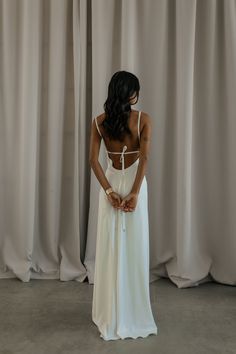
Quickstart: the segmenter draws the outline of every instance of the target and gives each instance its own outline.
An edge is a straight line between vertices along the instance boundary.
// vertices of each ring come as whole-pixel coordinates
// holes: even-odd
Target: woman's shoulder
[[[151,117],[150,116],[147,112],[141,111],[141,116],[142,118],[147,120],[151,120]]]
[[[105,118],[105,112],[102,113],[96,116],[97,122],[99,126],[103,121]]]
[[[143,112],[142,110],[140,120],[140,124],[141,130],[143,129],[145,125],[150,126],[151,128],[152,124],[152,119],[150,115],[146,112]]]

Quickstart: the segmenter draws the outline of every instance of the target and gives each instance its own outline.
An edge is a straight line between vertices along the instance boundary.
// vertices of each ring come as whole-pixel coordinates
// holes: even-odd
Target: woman
[[[131,109],[131,105],[135,104],[138,100],[140,87],[138,78],[132,73],[125,71],[118,71],[111,78],[108,89],[108,96],[104,105],[105,112],[93,119],[91,129],[90,152],[90,165],[100,183],[96,249],[92,313],[92,320],[98,327],[101,337],[105,340],[146,337],[150,334],[157,334],[157,327],[154,320],[150,303],[149,284],[149,232],[147,182],[145,174],[150,143],[151,129],[150,117],[145,113]],[[106,147],[107,167],[105,174],[98,160],[100,145],[102,138]]]

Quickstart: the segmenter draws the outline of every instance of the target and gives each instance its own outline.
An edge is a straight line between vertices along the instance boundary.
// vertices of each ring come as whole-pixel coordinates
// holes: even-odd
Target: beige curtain
[[[88,125],[85,118],[86,108],[86,27],[86,1],[78,2],[55,0],[51,1],[29,0],[1,0],[1,150],[2,154],[1,165],[1,253],[0,257],[1,277],[17,277],[24,281],[34,278],[59,278],[63,280],[73,280],[83,281],[86,277],[86,269],[82,262],[86,239],[86,228],[88,212],[87,196],[89,192],[88,176],[89,170],[87,161]]]
[[[89,283],[93,283],[99,184],[88,162],[88,155],[91,119],[102,112],[109,80],[116,70],[128,70],[139,76],[141,87],[139,103],[133,108],[146,112],[152,117],[153,127],[151,148],[147,174],[149,198],[150,246],[150,282],[162,277],[167,277],[180,288],[193,286],[212,280],[226,284],[236,285],[236,188],[235,134],[236,130],[236,0],[179,0],[173,1],[155,0],[1,0],[0,65],[0,277],[16,277],[24,281],[36,278],[84,281],[88,277]],[[100,152],[100,163],[106,168],[103,143]]]

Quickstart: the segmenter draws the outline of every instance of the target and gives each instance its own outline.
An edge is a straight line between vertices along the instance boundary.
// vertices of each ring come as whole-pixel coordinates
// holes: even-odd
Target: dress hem
[[[140,337],[143,338],[145,338],[152,334],[157,335],[158,335],[158,327],[151,328],[143,330],[137,331],[131,331],[128,333],[124,331],[121,335],[121,333],[120,331],[116,331],[118,332],[112,336],[107,336],[103,334],[98,323],[96,323],[93,319],[93,321],[99,329],[100,335],[101,338],[106,341],[113,340],[130,338],[132,339],[136,339]]]

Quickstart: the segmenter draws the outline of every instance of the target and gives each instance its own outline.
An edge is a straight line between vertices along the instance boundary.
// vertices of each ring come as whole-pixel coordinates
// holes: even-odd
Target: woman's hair
[[[131,135],[131,132],[128,126],[128,120],[131,110],[131,106],[129,102],[130,97],[136,93],[138,98],[139,96],[140,86],[138,78],[133,74],[129,72],[125,71],[118,71],[112,75],[108,88],[108,96],[104,104],[105,118],[102,123],[107,136],[112,140],[118,140],[123,141],[124,135],[126,132]]]

